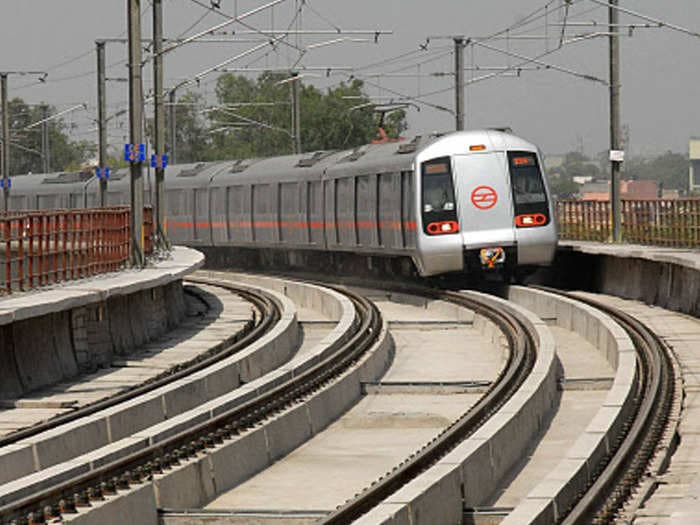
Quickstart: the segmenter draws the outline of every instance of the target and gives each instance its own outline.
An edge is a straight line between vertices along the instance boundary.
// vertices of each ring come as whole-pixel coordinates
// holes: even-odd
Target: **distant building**
[[[651,180],[621,180],[620,184],[621,198],[629,200],[645,200],[658,198],[658,192],[659,190],[657,181]],[[582,200],[605,201],[609,200],[610,188],[610,181],[593,181],[583,185],[581,192]]]
[[[681,190],[673,189],[663,189],[661,198],[664,199],[677,199],[681,198]]]
[[[609,199],[609,181],[591,181],[584,184],[580,191],[581,199],[586,200],[605,201]]]
[[[700,137],[692,137],[689,141],[689,189],[691,193],[694,190],[700,189]]]
[[[582,185],[594,181],[594,177],[592,176],[575,176],[573,177],[572,178],[573,182],[578,183],[576,184]]]

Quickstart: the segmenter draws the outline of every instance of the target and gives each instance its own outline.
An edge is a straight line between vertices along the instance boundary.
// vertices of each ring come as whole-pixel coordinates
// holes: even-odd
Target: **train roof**
[[[92,172],[82,171],[77,171],[73,172],[60,172],[17,175],[12,176],[12,186],[15,190],[30,191],[32,190],[37,193],[70,193],[82,191],[94,176]]]
[[[205,181],[210,181],[214,187],[236,183],[258,183],[282,181],[315,180],[365,174],[411,170],[416,157],[451,155],[469,152],[469,144],[485,144],[489,150],[526,150],[537,151],[537,146],[507,131],[486,129],[417,136],[410,140],[363,145],[353,149],[338,151],[320,151],[274,157],[180,164],[167,166],[165,170],[166,188],[198,187]],[[39,193],[62,193],[79,191],[97,181],[91,171],[20,175],[13,177],[13,186],[24,191],[33,190]],[[117,189],[129,184],[129,167],[112,170],[109,186]],[[148,173],[144,169],[144,180]]]
[[[329,178],[346,176],[352,174],[367,174],[391,171],[395,172],[410,170],[416,153],[437,139],[435,135],[419,136],[410,141],[392,142],[364,145],[351,150],[333,151],[320,151],[277,157],[236,161],[232,166],[234,170],[225,170],[218,173],[212,182],[214,186],[230,184],[232,182],[242,183],[255,182],[270,182],[306,180],[319,180],[324,177]]]
[[[301,154],[288,155],[277,157],[238,160],[234,162],[221,163],[226,168],[219,172],[212,182],[214,186],[234,183],[269,182],[308,180],[320,180],[325,170],[343,156],[343,152],[329,151],[318,151]]]
[[[501,151],[512,150],[539,151],[535,145],[507,131],[494,129],[487,129],[483,130],[476,130],[453,132],[440,137],[440,138],[421,150],[417,155],[420,161],[430,158],[463,154],[469,154],[472,147],[482,148],[486,151]]]

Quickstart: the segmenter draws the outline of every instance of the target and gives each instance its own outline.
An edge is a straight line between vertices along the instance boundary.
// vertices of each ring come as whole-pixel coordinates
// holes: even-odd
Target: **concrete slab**
[[[539,481],[543,480],[566,454],[600,407],[606,394],[604,391],[577,391],[575,392],[562,392],[558,410],[546,432],[537,446],[524,461],[526,463],[516,478],[505,487],[502,487],[498,496],[492,503],[494,507],[515,507],[530,491]]]
[[[384,395],[380,393],[366,395],[340,419],[269,468],[232,490],[220,495],[206,506],[206,510],[235,509],[264,512],[277,511],[312,511],[332,509],[384,474],[409,455],[417,450],[470,408],[481,395],[477,393],[452,393],[448,395],[430,390],[430,386],[436,382],[492,380],[502,366],[502,348],[480,334],[466,319],[472,317],[469,312],[458,312],[443,305],[432,306],[400,296],[401,303],[393,303],[383,295],[379,305],[384,317],[403,325],[393,332],[396,346],[394,362],[381,381],[412,381],[415,387],[410,393]],[[445,322],[454,325],[448,330],[443,330]]]

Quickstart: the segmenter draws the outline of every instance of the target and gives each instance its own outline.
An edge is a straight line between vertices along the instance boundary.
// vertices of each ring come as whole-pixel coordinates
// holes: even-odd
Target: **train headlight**
[[[515,225],[520,228],[529,227],[542,226],[547,223],[547,216],[541,213],[534,213],[530,214],[521,214],[515,216]]]
[[[495,267],[496,264],[503,264],[505,261],[505,250],[501,247],[491,247],[487,248],[480,249],[480,258],[482,265],[490,269]]]
[[[457,233],[459,230],[459,226],[457,221],[441,221],[439,222],[432,222],[427,224],[426,229],[427,233],[431,235],[437,235]]]

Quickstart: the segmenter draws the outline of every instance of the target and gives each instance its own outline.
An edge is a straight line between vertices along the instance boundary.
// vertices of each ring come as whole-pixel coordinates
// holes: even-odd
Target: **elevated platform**
[[[564,241],[559,243],[560,250],[568,250],[585,254],[609,256],[613,257],[639,259],[657,262],[674,264],[694,269],[700,269],[700,250],[632,244],[617,244],[577,241]]]
[[[554,286],[604,293],[635,300],[700,317],[700,250],[680,249],[636,245],[565,241],[560,244],[553,267],[541,279]]]
[[[145,269],[106,274],[77,281],[70,281],[44,289],[10,295],[0,299],[0,399],[16,398],[35,389],[52,384],[108,364],[116,356],[128,354],[130,350],[159,336],[178,325],[186,312],[181,279],[204,264],[204,255],[189,248],[176,247],[167,259],[157,261]]]

